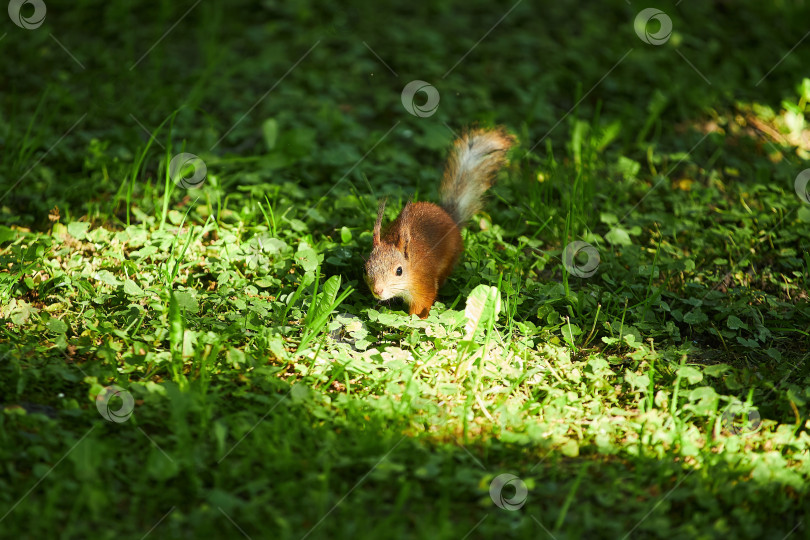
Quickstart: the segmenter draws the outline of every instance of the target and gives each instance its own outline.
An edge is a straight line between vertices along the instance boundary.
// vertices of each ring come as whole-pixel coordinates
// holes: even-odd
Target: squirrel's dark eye
[[[401,276],[402,274],[402,268],[401,266],[397,268],[396,273],[397,276]]]

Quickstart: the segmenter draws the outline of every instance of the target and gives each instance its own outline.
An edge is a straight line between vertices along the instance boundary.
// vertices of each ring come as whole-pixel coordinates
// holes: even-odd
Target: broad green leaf
[[[717,409],[717,405],[719,401],[719,396],[715,390],[709,386],[701,386],[690,391],[687,397],[693,404],[689,407],[697,414],[703,416],[707,416]]]
[[[606,372],[604,371],[609,371],[609,363],[603,358],[594,356],[590,358],[587,363],[590,367],[594,374],[598,374]]]
[[[605,238],[611,245],[620,245],[624,246],[631,245],[632,241],[627,231],[619,227],[611,229],[605,236]]]
[[[638,162],[624,156],[620,156],[614,168],[618,172],[626,179],[632,179],[637,176],[641,169],[641,164]]]
[[[568,457],[577,457],[579,454],[579,446],[576,440],[571,439],[567,439],[560,448],[560,452],[564,455]]]
[[[305,402],[310,399],[310,395],[311,395],[309,387],[306,384],[298,383],[292,386],[290,390],[290,397],[293,403],[299,404]]]
[[[126,279],[123,287],[124,291],[127,295],[134,296],[141,296],[144,294],[142,289],[131,279]]]
[[[184,310],[190,313],[195,313],[199,310],[199,305],[197,300],[194,295],[188,292],[182,291],[177,291],[173,293],[179,307]]]
[[[120,286],[122,282],[113,274],[107,270],[101,270],[96,274],[95,278],[104,283],[111,286],[116,287]]]
[[[341,282],[341,277],[338,275],[333,275],[324,283],[322,291],[318,299],[316,310],[314,314],[314,320],[317,320],[332,313],[333,304],[338,294]]]
[[[84,239],[86,235],[86,232],[90,226],[90,222],[71,222],[67,227],[68,233],[72,236],[78,240]]]
[[[635,391],[646,392],[649,388],[650,383],[649,374],[645,373],[643,374],[639,374],[629,371],[624,374],[624,380],[631,385],[631,386]]]
[[[729,328],[733,330],[737,330],[741,328],[748,329],[748,325],[736,316],[731,315],[728,318],[726,323]]]
[[[476,287],[469,295],[465,309],[465,315],[467,319],[465,326],[465,339],[468,340],[472,338],[481,324],[489,324],[489,320],[496,321],[501,308],[501,300],[500,293],[496,287],[482,284]]]
[[[9,228],[4,226],[0,226],[0,244],[14,239],[18,235],[13,230]]]
[[[608,212],[600,212],[600,221],[606,224],[611,225],[619,222],[618,218],[615,214]]]
[[[775,360],[780,361],[782,358],[781,352],[777,349],[773,348],[770,348],[765,351],[767,355]]]
[[[705,366],[703,369],[704,374],[714,377],[718,377],[722,375],[727,371],[731,369],[729,365],[725,364],[716,364],[714,365]]]
[[[684,316],[683,321],[691,325],[694,325],[703,323],[708,321],[708,317],[699,309],[693,309],[688,313]]]
[[[10,317],[13,324],[18,325],[23,325],[27,323],[31,315],[38,313],[40,310],[34,307],[30,304],[24,301],[18,301],[16,305],[11,312]]]
[[[680,366],[677,371],[677,375],[683,379],[684,379],[690,384],[695,384],[699,382],[703,379],[703,375],[700,370],[692,366]]]
[[[737,341],[744,346],[749,348],[756,349],[760,347],[758,341],[753,339],[747,339],[740,336],[737,336]]]
[[[582,330],[578,326],[574,324],[564,323],[561,328],[562,335],[566,342],[570,344],[574,344],[574,338],[582,333]]]
[[[55,318],[51,318],[46,325],[49,330],[53,332],[59,334],[65,334],[68,328],[67,324],[63,321]]]
[[[299,248],[295,255],[296,262],[303,268],[306,273],[312,273],[318,266],[318,253],[313,249],[309,247],[305,247],[303,248]]]

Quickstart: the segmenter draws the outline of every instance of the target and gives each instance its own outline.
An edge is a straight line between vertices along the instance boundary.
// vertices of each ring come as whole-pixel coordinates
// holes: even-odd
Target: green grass
[[[794,184],[808,157],[807,7],[801,2],[655,2],[673,22],[673,35],[660,47],[642,42],[632,22],[643,6],[620,1],[590,6],[528,2],[497,4],[476,0],[385,6],[360,0],[347,7],[310,1],[113,3],[51,1],[41,27],[25,31],[5,18],[0,29],[0,340],[0,538],[231,538],[805,538],[808,530],[810,457],[810,206],[797,195]],[[387,196],[389,220],[407,200],[433,200],[452,133],[475,124],[507,126],[521,140],[485,207],[464,233],[465,254],[427,320],[409,319],[400,303],[376,303],[361,278],[378,200]],[[405,111],[400,92],[410,80],[427,80],[442,96],[435,113],[421,118]],[[177,169],[189,182],[204,163],[206,180],[196,190],[175,182]],[[133,409],[107,419],[127,402],[104,389],[114,385],[132,396]],[[177,155],[199,156],[184,167]]]

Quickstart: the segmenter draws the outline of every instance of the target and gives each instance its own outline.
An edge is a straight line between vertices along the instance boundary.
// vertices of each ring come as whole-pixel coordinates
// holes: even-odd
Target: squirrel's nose
[[[381,293],[381,289],[373,283],[371,279],[367,276],[369,275],[364,275],[364,279],[369,289],[372,293],[372,295],[376,298],[378,298]]]

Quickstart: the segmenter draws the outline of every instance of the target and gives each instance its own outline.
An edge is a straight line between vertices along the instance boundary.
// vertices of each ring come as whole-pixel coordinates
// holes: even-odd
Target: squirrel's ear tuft
[[[378,246],[381,242],[381,225],[384,214],[386,199],[382,199],[379,205],[377,218],[374,226],[373,233],[373,246]]]

